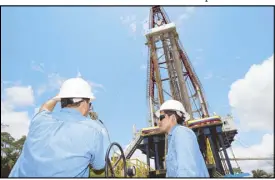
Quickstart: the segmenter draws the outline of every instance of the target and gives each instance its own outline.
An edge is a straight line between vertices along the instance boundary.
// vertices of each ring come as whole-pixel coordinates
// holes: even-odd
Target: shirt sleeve
[[[104,168],[105,166],[105,156],[103,146],[103,137],[102,132],[98,131],[95,131],[95,138],[93,142],[92,142],[91,159],[90,163],[93,169],[98,170],[100,170]]]
[[[42,110],[41,112],[37,112],[33,117],[31,120],[31,123],[36,121],[38,119],[42,117],[44,118],[48,118],[51,119],[51,114],[53,113],[47,110]]]
[[[176,131],[175,138],[175,147],[177,155],[177,162],[178,166],[177,173],[176,177],[199,177],[199,175],[200,174],[196,173],[200,171],[200,164],[203,162],[198,162],[200,159],[196,157],[200,157],[201,155],[200,153],[196,137],[193,133],[188,131],[188,130],[183,129],[179,129]]]

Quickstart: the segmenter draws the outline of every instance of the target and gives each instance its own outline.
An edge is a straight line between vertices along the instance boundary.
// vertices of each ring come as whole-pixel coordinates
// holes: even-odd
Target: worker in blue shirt
[[[31,121],[28,134],[21,153],[9,176],[10,177],[89,177],[89,168],[91,167],[97,173],[103,173],[105,165],[103,143],[103,138],[101,126],[95,121],[87,117],[90,109],[91,109],[91,101],[95,99],[92,93],[90,85],[80,77],[66,80],[62,85],[58,95],[44,104],[40,108],[39,113],[35,115]],[[61,102],[61,111],[55,112],[53,110],[57,102]]]
[[[159,120],[159,127],[161,132],[168,134],[168,151],[166,157],[166,177],[209,177],[209,174],[206,165],[199,147],[195,133],[190,129],[184,126],[183,127],[183,122],[189,119],[189,114],[185,110],[181,102],[174,100],[168,100],[162,104],[159,110],[155,113]]]

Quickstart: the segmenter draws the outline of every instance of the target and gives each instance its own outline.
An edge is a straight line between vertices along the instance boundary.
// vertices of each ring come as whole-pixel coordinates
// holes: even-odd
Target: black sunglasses
[[[86,101],[88,104],[90,108],[92,106],[92,102],[88,102],[87,100],[83,100],[78,103]]]
[[[165,117],[165,115],[160,115],[159,120],[162,121]]]
[[[89,104],[89,111],[93,111],[93,107],[91,101]]]

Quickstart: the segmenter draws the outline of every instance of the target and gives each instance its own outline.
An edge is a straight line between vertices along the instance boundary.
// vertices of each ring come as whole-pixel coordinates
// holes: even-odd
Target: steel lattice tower
[[[148,72],[147,87],[147,96],[149,104],[150,126],[156,126],[156,121],[153,114],[165,100],[171,99],[180,100],[189,114],[191,119],[196,118],[209,117],[207,105],[201,84],[190,62],[186,53],[181,45],[176,29],[164,31],[160,31],[154,34],[147,35],[147,44],[149,48]],[[149,31],[157,27],[164,27],[170,23],[171,24],[164,10],[159,6],[153,6],[150,11],[149,26]]]
[[[218,176],[230,173],[234,173],[226,150],[231,144],[237,131],[235,129],[229,132],[223,131],[223,123],[220,116],[210,116],[206,99],[202,86],[195,72],[187,55],[182,46],[176,29],[176,25],[170,22],[164,10],[159,6],[153,6],[150,11],[149,25],[149,29],[146,35],[149,52],[147,79],[147,97],[149,108],[149,113],[150,117],[149,124],[152,130],[143,130],[143,137],[144,140],[137,148],[142,150],[142,152],[147,155],[147,164],[150,166],[149,158],[154,158],[156,169],[149,172],[149,177],[163,177],[165,169],[165,156],[167,153],[167,137],[162,134],[158,134],[144,135],[145,132],[157,130],[157,118],[154,116],[155,112],[165,100],[174,99],[182,102],[186,110],[190,115],[190,120],[185,124],[194,131],[197,137],[201,151],[211,176]],[[226,161],[221,160],[226,158]]]

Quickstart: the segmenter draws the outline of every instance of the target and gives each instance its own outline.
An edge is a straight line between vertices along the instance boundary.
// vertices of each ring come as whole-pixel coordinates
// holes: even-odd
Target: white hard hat
[[[160,111],[169,110],[179,112],[178,114],[179,116],[184,115],[185,119],[185,120],[189,120],[190,118],[190,116],[186,111],[182,103],[176,100],[168,100],[163,103],[158,111],[157,110],[155,114],[159,119],[160,115]]]
[[[92,89],[88,82],[83,79],[79,77],[75,78],[71,78],[65,81],[62,85],[59,93],[54,99],[59,100],[62,98],[87,98],[91,100],[91,101],[95,99],[95,98],[92,92]]]

